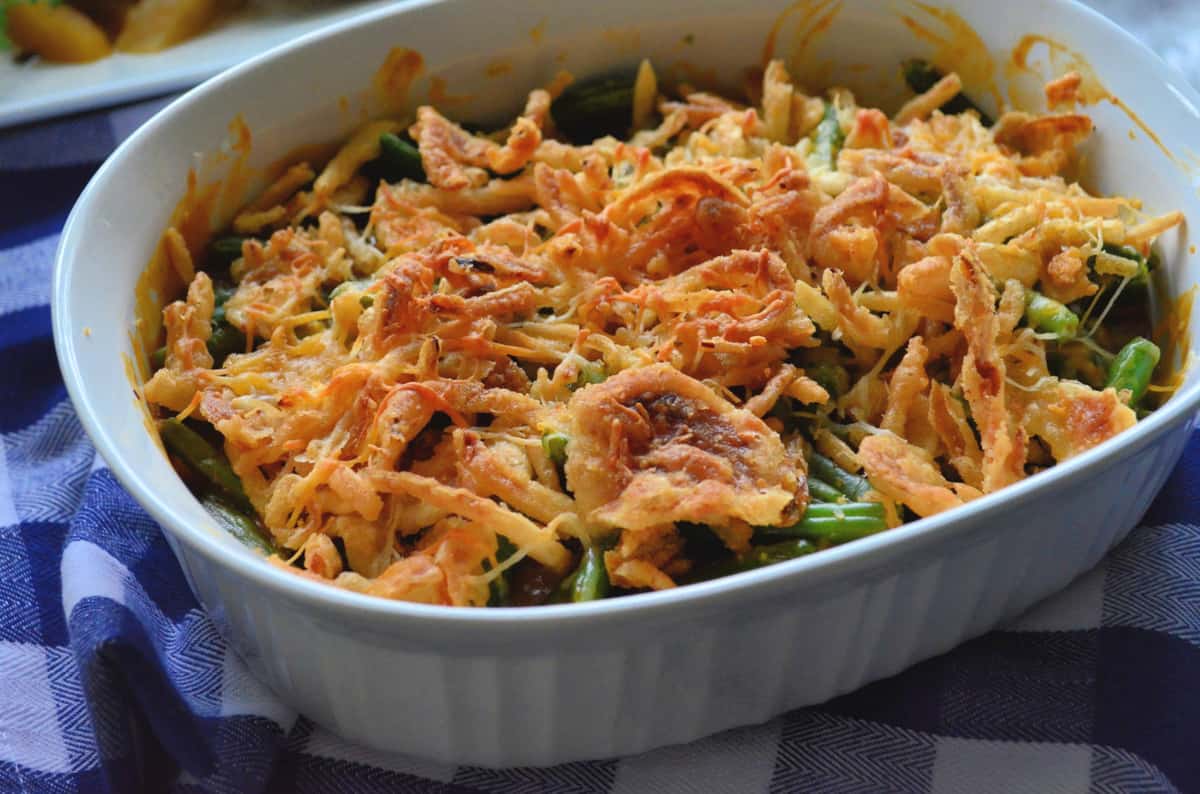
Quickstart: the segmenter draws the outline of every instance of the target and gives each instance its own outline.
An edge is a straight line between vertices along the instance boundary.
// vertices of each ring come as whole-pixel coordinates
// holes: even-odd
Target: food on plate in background
[[[151,53],[176,45],[203,32],[219,18],[240,6],[245,0],[41,0],[0,0],[5,32],[12,48],[20,56],[37,56],[51,62],[86,62],[103,58],[115,51],[135,53]]]

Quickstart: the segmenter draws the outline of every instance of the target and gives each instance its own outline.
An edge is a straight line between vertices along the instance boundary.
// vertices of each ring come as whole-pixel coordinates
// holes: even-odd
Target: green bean
[[[620,534],[587,544],[575,569],[558,583],[550,597],[549,603],[578,603],[606,598],[611,588],[604,560],[604,552],[613,546],[619,538]]]
[[[239,478],[234,472],[224,454],[216,449],[201,435],[175,418],[158,422],[159,431],[167,450],[180,460],[239,509],[250,510],[251,506]]]
[[[150,355],[149,362],[151,371],[154,372],[164,367],[166,362],[167,347],[164,345],[154,350]]]
[[[1093,350],[1078,344],[1062,346],[1057,350],[1047,351],[1047,363],[1050,373],[1060,378],[1080,381],[1096,389],[1102,389],[1107,378],[1109,362],[1103,359]]]
[[[604,559],[603,551],[600,546],[594,545],[586,548],[578,568],[572,576],[569,591],[571,602],[578,603],[600,599],[608,595],[610,585]]]
[[[943,73],[923,59],[911,58],[902,62],[902,69],[904,80],[911,90],[918,94],[926,92],[944,77]],[[949,114],[957,114],[973,109],[979,116],[981,123],[988,128],[993,125],[993,119],[962,93],[960,92],[941,106],[942,111]]]
[[[1102,246],[1102,250],[1112,255],[1136,261],[1141,265],[1145,265],[1147,260],[1138,250],[1130,246],[1120,245],[1110,243],[1106,243]]]
[[[506,571],[492,580],[489,584],[489,595],[488,606],[504,606],[508,604],[510,596],[510,588]],[[516,546],[503,535],[497,533],[497,550],[495,556],[497,565],[502,564],[517,551]],[[491,571],[493,567],[490,560],[485,559],[482,563],[482,569],[486,572]]]
[[[1150,269],[1150,261],[1135,248],[1128,246],[1105,243],[1102,247],[1103,251],[1111,255],[1131,260],[1137,263],[1137,273],[1131,277],[1130,284],[1143,284],[1147,280]]]
[[[843,501],[845,497],[843,494],[831,485],[817,478],[809,477],[807,480],[808,491],[811,499],[817,502],[832,503]]]
[[[220,367],[229,353],[245,352],[246,342],[244,334],[226,320],[225,304],[236,292],[237,286],[219,283],[213,286],[214,298],[214,309],[212,317],[210,337],[206,345],[209,352],[213,358],[215,366]],[[164,346],[153,352],[150,359],[152,371],[163,368],[166,363],[166,347]]]
[[[1055,334],[1059,338],[1072,338],[1076,336],[1080,322],[1079,317],[1065,305],[1034,290],[1026,290],[1024,316],[1029,326],[1037,331]]]
[[[207,347],[214,360],[214,367],[220,368],[229,354],[246,352],[246,339],[243,332],[226,321],[214,322],[214,323]]]
[[[235,353],[244,353],[246,349],[246,338],[242,331],[226,320],[226,303],[236,293],[237,287],[229,285],[219,285],[214,287],[214,310],[212,318],[212,328],[207,347],[214,360],[214,366],[220,367],[228,355]]]
[[[331,303],[334,299],[351,290],[363,291],[371,283],[369,279],[358,279],[345,281],[339,284],[328,293],[327,299],[327,303]],[[360,304],[364,309],[369,308],[373,305],[374,300],[373,296],[364,292],[359,299]]]
[[[797,425],[798,417],[795,415],[802,410],[803,406],[797,405],[798,401],[791,397],[784,395],[778,399],[765,418],[774,418],[781,422],[785,428],[793,428]]]
[[[822,427],[829,430],[832,434],[852,447],[857,447],[866,436],[874,433],[871,425],[855,422],[845,425],[829,420],[827,416],[821,423]]]
[[[936,84],[944,75],[925,60],[920,58],[910,58],[903,61],[901,65],[903,76],[906,83],[913,92],[919,94],[926,92]]]
[[[426,182],[427,178],[423,166],[423,162],[418,148],[408,141],[392,133],[385,133],[380,136],[380,160],[383,178],[390,182],[397,182],[407,178],[417,182]]]
[[[795,535],[814,542],[824,541],[831,545],[838,545],[869,536],[887,529],[885,521],[881,518],[866,516],[847,516],[843,518],[807,518],[792,528],[795,532],[783,533],[764,533],[768,535]]]
[[[224,498],[209,492],[200,498],[201,503],[209,513],[222,527],[244,544],[260,550],[266,554],[273,554],[277,550],[269,535],[250,514],[229,504]]]
[[[486,606],[493,607],[506,606],[509,600],[510,592],[509,584],[503,572],[489,582],[489,597]],[[481,564],[482,570],[486,573],[492,570],[493,566],[489,560],[484,559]]]
[[[211,242],[209,246],[208,263],[210,267],[227,268],[236,260],[243,256],[243,245],[247,238],[233,235],[219,238]]]
[[[865,478],[848,472],[841,468],[829,458],[814,451],[809,458],[809,467],[810,475],[831,485],[844,495],[855,501],[861,500],[871,489],[869,481]]]
[[[819,362],[810,366],[804,366],[805,375],[815,381],[828,392],[831,398],[835,398],[847,392],[850,385],[850,375],[843,365],[826,362]]]
[[[855,517],[869,517],[883,519],[885,514],[883,503],[875,502],[850,502],[846,503],[832,503],[810,504],[805,512],[805,519],[816,519],[837,518],[846,516]]]
[[[1136,337],[1124,346],[1114,358],[1110,366],[1106,386],[1115,388],[1118,392],[1129,391],[1128,405],[1134,408],[1144,395],[1149,385],[1155,368],[1160,359],[1161,353],[1157,345],[1141,337]]]
[[[570,84],[552,104],[551,111],[557,130],[572,143],[585,144],[607,135],[623,137],[628,133],[632,123],[634,91],[637,70],[623,70],[588,78]]]
[[[328,294],[328,302],[331,303],[335,299],[341,295],[352,289],[361,289],[363,282],[358,280],[347,280],[334,287]]]
[[[841,128],[836,107],[832,102],[826,102],[824,113],[822,119],[815,128],[813,154],[817,161],[832,170],[836,170],[837,155],[844,141],[844,135]]]
[[[826,542],[832,546],[858,539],[887,529],[882,504],[871,502],[858,502],[842,504],[810,504],[801,521],[789,527],[761,527],[756,530],[756,535],[798,537],[814,542]]]
[[[920,94],[926,92],[936,84],[944,75],[925,60],[920,58],[910,58],[902,61],[901,67],[904,79],[909,88],[915,93]]]
[[[745,553],[697,568],[685,578],[689,582],[705,581],[759,568],[801,557],[816,551],[817,547],[805,539],[790,539],[777,543],[753,546]]]
[[[588,385],[602,383],[607,379],[607,369],[603,362],[594,362],[588,361],[581,365],[578,372],[575,383],[571,386],[571,391]]]
[[[543,435],[541,441],[543,450],[549,459],[556,465],[564,465],[567,457],[567,446],[570,440],[569,436],[561,432],[553,431]]]
[[[235,295],[239,287],[233,284],[218,282],[213,285],[214,301],[214,319],[223,320],[225,316],[225,306],[229,299]]]

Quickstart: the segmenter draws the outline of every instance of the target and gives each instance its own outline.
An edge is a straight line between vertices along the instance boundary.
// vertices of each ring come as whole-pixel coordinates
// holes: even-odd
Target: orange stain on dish
[[[124,371],[127,378],[134,390],[135,399],[139,402],[143,402],[140,398],[140,385],[149,373],[144,365],[145,356],[138,356],[144,361],[135,363],[125,352],[120,353]],[[130,341],[136,350],[137,339],[130,333]],[[152,433],[152,436],[157,437],[157,433]],[[138,364],[144,364],[140,367]]]
[[[703,68],[687,60],[677,60],[667,66],[664,70],[664,77],[668,83],[688,83],[693,87],[701,90],[714,89],[719,83],[716,70],[711,68]]]
[[[798,53],[806,52],[818,36],[828,31],[842,6],[840,2],[833,5],[825,14],[815,18],[811,25],[805,27],[798,35],[796,43],[796,49]]]
[[[134,400],[138,405],[144,426],[149,434],[165,455],[166,451],[162,444],[157,425],[142,391],[141,386],[150,375],[144,353],[138,352],[138,361],[134,361],[128,354],[122,352],[120,356],[124,373],[131,387]],[[131,333],[131,341],[134,351],[138,350],[137,341]]]
[[[1072,71],[1077,72],[1082,79],[1075,95],[1085,104],[1094,104],[1109,98],[1109,93],[1086,58],[1062,43],[1040,34],[1027,34],[1021,38],[1012,51],[1006,70],[1011,85],[1021,73],[1033,76],[1039,85],[1049,80]],[[1031,65],[1029,61],[1030,54],[1038,45],[1045,46],[1049,59],[1048,70],[1042,70]]]
[[[490,78],[495,78],[509,74],[513,71],[513,64],[510,58],[501,58],[491,61],[485,68],[485,75]]]
[[[389,107],[401,108],[407,104],[408,94],[414,81],[424,69],[424,58],[418,51],[403,47],[394,47],[389,52],[384,61],[373,77],[372,84],[375,89],[386,98]]]
[[[1015,104],[1024,107],[1037,107],[1037,102],[1025,94],[1032,90],[1027,84],[1022,88],[1022,76],[1030,77],[1039,85],[1070,71],[1078,72],[1082,79],[1076,94],[1081,102],[1086,105],[1107,101],[1117,107],[1173,162],[1178,163],[1176,158],[1159,137],[1123,100],[1111,93],[1099,78],[1095,70],[1084,56],[1055,40],[1040,34],[1026,34],[1012,50],[1006,69],[1009,92]],[[1044,47],[1048,56],[1048,62],[1031,62],[1030,55],[1038,47]],[[1129,130],[1130,140],[1135,139],[1135,132]]]
[[[943,70],[956,72],[970,90],[981,91],[990,95],[997,109],[1002,111],[1007,105],[996,81],[996,67],[985,43],[973,27],[954,11],[919,2],[913,2],[912,6],[922,12],[923,17],[903,15],[900,20],[916,37],[933,45],[934,51],[929,60]]]
[[[1104,98],[1111,103],[1121,109],[1133,123],[1137,125],[1172,162],[1177,162],[1176,158],[1159,137],[1123,100],[1111,94]]]
[[[1196,251],[1196,246],[1193,244],[1189,246],[1189,254],[1194,255],[1195,255]]]
[[[1183,385],[1183,381],[1190,364],[1190,338],[1189,327],[1198,285],[1194,285],[1169,303],[1169,307],[1163,319],[1154,330],[1153,339],[1165,343],[1162,360],[1172,367],[1170,372],[1152,387],[1156,391],[1173,392]]]
[[[529,30],[529,35],[532,41],[536,45],[540,45],[544,38],[547,26],[547,19],[542,19],[539,23]]]
[[[215,203],[221,188],[221,182],[215,182],[200,186],[195,169],[189,169],[187,179],[187,187],[185,195],[175,209],[168,224],[176,228],[182,236],[190,253],[196,258],[200,255],[212,234],[211,221],[214,215]]]
[[[615,49],[630,52],[641,52],[641,40],[640,31],[635,28],[612,28],[602,31],[602,35],[609,45]]]
[[[134,350],[139,351],[144,369],[145,352],[154,349],[160,337],[162,329],[161,311],[170,296],[179,294],[184,286],[176,270],[171,265],[164,240],[160,237],[150,261],[139,278],[135,288],[134,330],[135,338]],[[172,212],[168,225],[179,231],[193,257],[198,258],[211,235],[211,218],[221,185],[217,183],[200,186],[195,171],[189,168],[185,195]]]
[[[207,210],[207,222],[198,219],[194,223],[197,229],[190,234],[181,229],[193,258],[198,258],[213,229],[227,222],[238,211],[253,178],[253,172],[249,165],[249,159],[253,145],[251,130],[241,115],[237,113],[228,125],[229,137],[227,149],[235,154],[234,161],[227,171],[222,184],[215,184],[210,187],[218,192],[218,197]]]
[[[793,16],[799,17],[795,34],[793,58],[801,56],[813,42],[818,35],[828,30],[842,6],[841,0],[798,0],[778,15],[767,34],[762,53],[762,65],[764,69],[768,63],[777,56],[778,40],[786,22]]]
[[[299,163],[306,162],[318,169],[330,160],[341,146],[340,140],[321,144],[305,144],[291,150],[270,164],[264,169],[268,183],[290,167]]]
[[[228,138],[224,146],[210,155],[214,163],[222,164],[228,160],[231,153],[240,160],[244,160],[250,151],[252,144],[252,136],[249,127],[240,113],[237,113],[227,126]]]
[[[252,135],[249,127],[240,113],[235,115],[228,125],[228,129],[230,137],[230,147],[232,151],[240,156],[245,156],[250,152],[252,145]]]
[[[473,94],[453,94],[449,92],[447,80],[439,75],[430,79],[429,102],[436,107],[458,104],[470,101],[475,98]]]

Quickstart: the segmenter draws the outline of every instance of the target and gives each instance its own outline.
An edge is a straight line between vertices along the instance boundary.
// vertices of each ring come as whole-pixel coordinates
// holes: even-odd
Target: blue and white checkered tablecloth
[[[350,746],[284,705],[250,676],[194,600],[157,526],[121,488],[95,454],[66,397],[52,347],[48,302],[54,248],[68,210],[99,162],[164,100],[0,132],[0,427],[0,792],[291,792],[459,791],[468,792],[699,792],[814,791],[1017,792],[1200,791],[1200,434],[1193,439],[1183,461],[1138,530],[1097,568],[1014,623],[890,679],[814,708],[799,710],[769,723],[634,757],[540,769],[485,770],[441,765]]]

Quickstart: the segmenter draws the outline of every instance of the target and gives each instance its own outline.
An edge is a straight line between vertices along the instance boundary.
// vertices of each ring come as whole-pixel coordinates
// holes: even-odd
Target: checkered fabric
[[[752,727],[634,757],[535,769],[483,770],[382,754],[348,744],[297,714],[253,679],[198,606],[157,526],[119,485],[95,454],[65,394],[52,349],[48,302],[53,252],[69,207],[99,163],[121,139],[164,103],[160,100],[0,133],[0,372],[0,538],[0,792],[360,792],[409,791],[518,792],[726,792],[793,791],[1037,792],[1200,791],[1200,434],[1140,527],[1096,569],[1013,624],[853,694]]]

